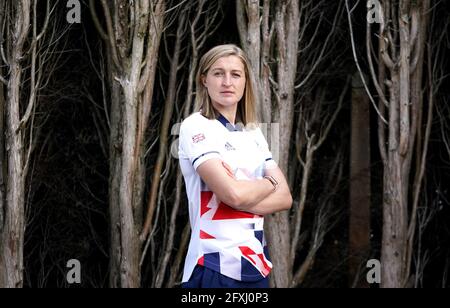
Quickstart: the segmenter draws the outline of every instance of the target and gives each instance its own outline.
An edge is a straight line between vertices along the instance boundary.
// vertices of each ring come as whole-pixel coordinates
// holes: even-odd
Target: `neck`
[[[216,110],[226,118],[231,124],[235,125],[236,116],[237,110],[237,103],[236,105],[227,107],[219,106],[214,106]]]

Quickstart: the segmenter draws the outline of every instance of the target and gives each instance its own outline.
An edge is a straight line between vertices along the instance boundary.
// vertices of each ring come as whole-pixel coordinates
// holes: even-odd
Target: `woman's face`
[[[205,76],[203,76],[203,83],[206,88],[211,99],[216,108],[219,107],[230,107],[237,104],[241,99],[244,93],[246,80],[244,65],[239,57],[235,56],[226,56],[218,59],[210,68]]]

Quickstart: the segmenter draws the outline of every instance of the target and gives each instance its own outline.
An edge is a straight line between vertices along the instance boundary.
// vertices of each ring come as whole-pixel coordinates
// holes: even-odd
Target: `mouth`
[[[223,91],[219,93],[223,94],[234,94],[234,92],[232,91]]]

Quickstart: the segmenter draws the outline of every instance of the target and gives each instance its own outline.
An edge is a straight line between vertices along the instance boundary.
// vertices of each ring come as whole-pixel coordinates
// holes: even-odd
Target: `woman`
[[[184,120],[181,126],[179,150],[180,166],[184,177],[189,203],[189,213],[192,232],[182,280],[184,288],[226,287],[235,288],[246,288],[269,287],[268,276],[273,264],[269,261],[263,230],[264,215],[289,209],[292,203],[292,198],[285,178],[273,159],[263,134],[257,124],[255,108],[256,102],[254,79],[247,58],[242,50],[234,45],[220,45],[207,52],[200,61],[196,81],[196,107],[198,111]]]

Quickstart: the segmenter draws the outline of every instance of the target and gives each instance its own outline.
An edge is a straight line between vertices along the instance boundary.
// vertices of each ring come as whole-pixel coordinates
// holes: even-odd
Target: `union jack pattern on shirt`
[[[197,167],[207,160],[218,157],[232,167],[234,175],[238,180],[248,180],[261,178],[268,161],[272,161],[272,156],[268,148],[267,143],[260,129],[251,130],[239,129],[233,126],[222,116],[215,120],[208,120],[199,113],[195,113],[183,121],[180,132],[179,155],[181,169],[184,177],[189,203],[189,213],[192,232],[184,269],[183,282],[188,281],[194,268],[198,264],[209,268],[231,278],[241,281],[257,281],[266,277],[270,272],[272,265],[268,257],[268,253],[263,231],[264,217],[250,213],[236,210],[217,199],[216,195],[206,186],[196,171]]]

